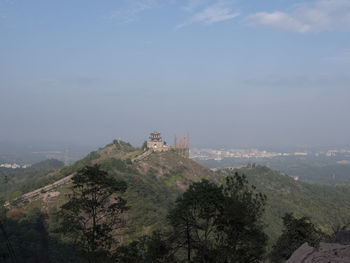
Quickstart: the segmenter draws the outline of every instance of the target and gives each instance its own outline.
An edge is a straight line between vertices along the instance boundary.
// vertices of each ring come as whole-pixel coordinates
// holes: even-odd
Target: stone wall
[[[160,141],[162,142],[154,142],[150,141],[146,143],[148,148],[158,152],[164,151],[168,151],[169,149],[170,148],[166,146],[165,147],[164,142]]]

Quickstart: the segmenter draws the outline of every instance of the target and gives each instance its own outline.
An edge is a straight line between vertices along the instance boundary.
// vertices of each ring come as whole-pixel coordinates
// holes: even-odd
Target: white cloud
[[[156,0],[143,0],[131,1],[129,0],[127,6],[118,10],[113,12],[109,17],[111,19],[115,20],[120,24],[126,24],[132,22],[136,20],[138,15],[142,12],[148,10],[152,8],[157,4]]]
[[[207,8],[201,12],[194,15],[193,20],[195,22],[201,22],[207,24],[211,24],[231,19],[236,17],[240,14],[238,13],[232,12],[232,10],[228,8],[225,8],[217,6],[212,6]]]
[[[310,26],[306,24],[301,23],[300,21],[285,13],[276,11],[272,13],[262,12],[251,15],[249,15],[246,19],[250,25],[256,26],[260,26],[269,27],[281,30],[297,32],[298,33],[305,33],[309,31],[310,30]]]
[[[240,15],[239,13],[234,11],[230,8],[236,0],[186,0],[185,2],[181,1],[181,7],[187,13],[191,14],[191,18],[176,27],[178,29],[194,23],[199,23],[208,25],[232,19]],[[180,1],[176,0],[124,0],[121,8],[112,12],[108,17],[108,18],[113,20],[120,24],[126,24],[137,20],[139,16],[142,12],[169,4],[175,5],[180,3]]]
[[[298,4],[293,7],[290,12],[274,11],[276,12],[260,12],[249,15],[245,18],[245,22],[253,26],[272,28],[278,30],[299,33],[304,33],[328,31],[337,30],[346,31],[350,30],[350,0],[314,0],[309,2]]]
[[[194,13],[191,19],[181,24],[176,27],[178,29],[189,25],[195,23],[200,23],[205,25],[209,25],[227,20],[229,20],[239,16],[239,12],[234,12],[232,9],[225,5],[220,2],[206,7],[202,10]]]

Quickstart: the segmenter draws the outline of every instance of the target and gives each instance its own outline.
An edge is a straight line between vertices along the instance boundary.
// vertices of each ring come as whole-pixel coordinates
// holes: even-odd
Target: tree
[[[255,187],[249,184],[245,176],[236,173],[232,176],[227,176],[223,189],[224,201],[221,207],[219,216],[216,222],[216,231],[218,243],[218,251],[219,259],[215,262],[261,262],[265,253],[265,248],[267,244],[268,237],[263,231],[264,225],[262,218],[266,201],[266,196],[257,192]]]
[[[294,217],[293,213],[286,213],[282,218],[284,227],[283,231],[281,235],[278,239],[271,252],[270,257],[273,262],[283,262],[289,258],[295,250],[297,250],[300,246],[306,242],[310,245],[314,247],[318,247],[319,243],[326,235],[313,224],[308,217],[303,217],[298,219]]]
[[[42,213],[38,208],[31,209],[22,214],[19,210],[9,210],[6,214],[2,214],[8,209],[1,208],[0,217],[0,262],[6,263],[21,262],[36,263],[49,262],[48,235],[47,231],[45,227],[45,222],[47,222],[47,215]]]
[[[141,148],[144,150],[147,150],[148,149],[147,142],[148,141],[144,141],[144,142]]]
[[[170,223],[174,230],[174,237],[176,243],[176,247],[185,249],[187,261],[191,263],[193,258],[206,262],[209,256],[214,254],[211,252],[215,246],[214,230],[215,224],[219,211],[219,207],[223,199],[221,188],[207,180],[203,180],[198,183],[192,183],[187,191],[180,197],[176,201],[175,206],[169,213],[168,218]]]
[[[164,235],[157,231],[148,236],[143,236],[127,245],[122,246],[118,248],[116,263],[132,263],[136,262],[141,263],[165,263],[176,262],[172,253],[171,254],[171,249]]]
[[[176,244],[175,248],[179,248],[185,251],[187,262],[223,262],[227,263],[234,262],[260,262],[265,254],[265,249],[267,241],[267,236],[262,230],[264,226],[262,220],[266,198],[264,195],[256,192],[255,187],[249,185],[245,177],[237,174],[226,178],[226,182],[223,186],[219,186],[214,183],[204,180],[198,183],[191,184],[189,188],[182,196],[178,198],[173,209],[170,210],[168,218],[173,229]]]
[[[69,201],[61,207],[60,216],[62,221],[59,231],[73,238],[74,242],[81,250],[88,262],[107,262],[112,246],[117,243],[116,238],[116,231],[125,225],[122,217],[123,213],[127,210],[126,201],[118,195],[126,191],[127,186],[124,181],[119,181],[110,176],[97,165],[85,167],[72,177],[72,192],[69,196]]]

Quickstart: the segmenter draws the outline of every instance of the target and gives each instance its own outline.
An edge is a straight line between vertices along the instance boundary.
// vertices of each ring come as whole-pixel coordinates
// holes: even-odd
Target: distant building
[[[309,154],[305,152],[295,152],[294,155],[297,156],[306,156]]]
[[[164,141],[163,141],[160,133],[158,132],[154,132],[150,134],[149,141],[147,142],[147,146],[148,148],[158,152],[164,151],[168,151],[169,149],[169,147],[165,145]]]
[[[189,158],[190,149],[189,136],[189,132],[188,132],[186,137],[180,138],[179,139],[176,135],[175,138],[175,145],[171,146],[166,145],[166,144],[162,139],[161,134],[158,132],[154,132],[149,135],[149,140],[147,143],[147,148],[152,150],[156,152],[160,152],[167,151],[171,150],[182,156]]]

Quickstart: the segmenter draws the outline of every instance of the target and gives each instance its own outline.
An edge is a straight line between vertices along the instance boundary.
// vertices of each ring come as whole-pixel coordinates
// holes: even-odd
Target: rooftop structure
[[[152,132],[149,137],[150,141],[147,142],[147,146],[148,148],[153,150],[154,151],[165,151],[169,150],[169,149],[162,140],[161,134],[158,132]]]
[[[163,141],[160,133],[155,131],[150,134],[148,143],[147,144],[148,149],[150,149],[157,152],[167,151],[171,149],[179,154],[184,156],[189,157],[189,150],[190,146],[189,139],[189,133],[187,133],[187,136],[182,138],[175,137],[175,142],[174,146],[167,146],[165,142]]]
[[[150,141],[153,142],[161,142],[162,140],[161,134],[158,132],[152,132],[149,137]]]
[[[187,136],[186,136],[182,138],[177,138],[179,137],[175,136],[175,142],[174,146],[171,146],[172,149],[179,154],[186,157],[189,157],[190,149],[190,143],[189,136],[189,132],[187,132]]]

